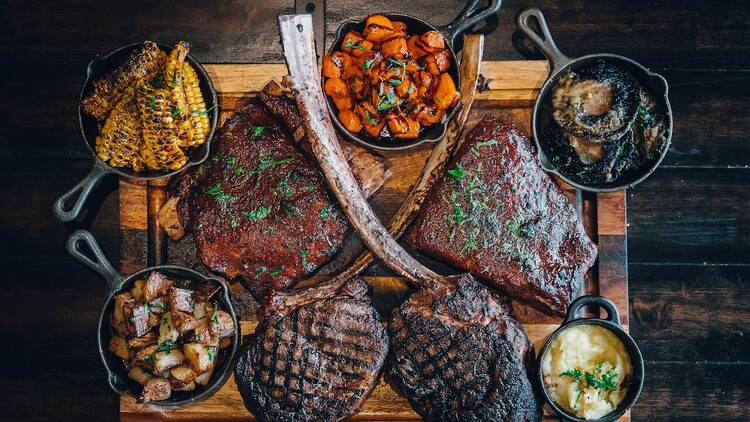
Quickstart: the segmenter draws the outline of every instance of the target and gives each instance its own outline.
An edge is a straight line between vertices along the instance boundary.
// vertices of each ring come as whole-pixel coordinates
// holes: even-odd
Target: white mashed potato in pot
[[[626,348],[616,335],[606,328],[592,324],[580,324],[566,329],[559,333],[545,353],[542,359],[542,370],[546,391],[555,403],[570,413],[584,419],[598,419],[614,411],[624,398],[627,392],[627,383],[632,373],[632,366]]]

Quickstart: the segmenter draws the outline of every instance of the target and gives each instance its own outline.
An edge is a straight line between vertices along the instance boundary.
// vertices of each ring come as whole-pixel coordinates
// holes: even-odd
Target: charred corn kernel
[[[142,171],[144,167],[140,157],[140,150],[142,139],[134,88],[130,86],[111,112],[95,142],[96,151],[99,158],[113,167],[128,167],[136,171]]]
[[[129,86],[139,79],[151,79],[160,74],[166,63],[166,54],[154,43],[150,41],[145,41],[142,47],[133,52],[124,64],[102,79],[93,82],[93,89],[90,95],[82,100],[81,105],[84,111],[99,120],[104,120],[119,101]]]
[[[164,75],[164,80],[172,95],[173,100],[176,104],[174,110],[175,118],[181,118],[187,115],[187,105],[185,99],[185,93],[183,87],[183,64],[189,50],[188,44],[180,40],[174,47],[167,60]]]
[[[195,70],[188,62],[183,62],[183,86],[189,114],[189,118],[193,133],[192,140],[188,145],[193,146],[202,144],[205,140],[210,129],[210,125],[203,95],[200,89],[198,76]]]
[[[171,90],[164,88],[154,89],[147,81],[142,81],[136,90],[136,95],[143,135],[143,141],[141,151],[141,157],[146,166],[155,170],[176,170],[184,166],[187,162],[187,158],[179,146],[176,123],[172,113],[172,105]]]

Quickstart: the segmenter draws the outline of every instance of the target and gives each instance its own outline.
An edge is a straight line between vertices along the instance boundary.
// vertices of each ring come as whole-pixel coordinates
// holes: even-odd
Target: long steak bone
[[[428,269],[402,249],[377,218],[359,189],[339,147],[331,121],[326,109],[315,59],[310,15],[279,16],[283,47],[291,77],[291,84],[315,155],[345,213],[368,247],[390,267],[423,289],[409,298],[393,315],[389,328],[392,344],[386,371],[387,378],[423,417],[432,420],[503,420],[528,421],[541,419],[541,403],[535,396],[529,376],[533,363],[533,349],[521,325],[510,316],[507,304],[467,274],[451,277],[441,276]]]

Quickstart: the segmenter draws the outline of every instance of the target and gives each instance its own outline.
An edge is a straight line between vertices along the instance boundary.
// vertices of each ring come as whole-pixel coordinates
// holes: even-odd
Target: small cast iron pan
[[[636,402],[642,390],[644,379],[644,361],[639,348],[633,339],[622,327],[620,323],[620,315],[615,304],[610,300],[604,297],[592,295],[578,297],[570,306],[563,324],[552,333],[542,346],[537,359],[537,381],[546,401],[563,422],[591,422],[571,414],[557,404],[549,395],[545,387],[542,369],[542,359],[556,337],[565,330],[571,327],[585,324],[601,326],[615,334],[625,347],[629,356],[633,371],[626,396],[614,411],[595,421],[600,422],[608,422],[617,420]],[[578,318],[577,315],[581,308],[590,305],[604,309],[608,316],[604,319],[598,318]]]
[[[98,158],[95,151],[95,141],[100,129],[99,124],[94,117],[87,114],[81,109],[79,100],[79,123],[82,138],[92,157],[92,169],[81,181],[55,201],[53,208],[54,215],[60,220],[66,222],[72,221],[78,217],[89,195],[98,185],[103,177],[112,174],[136,180],[151,180],[171,176],[190,167],[204,162],[209,156],[210,144],[217,125],[219,113],[218,98],[216,90],[207,72],[194,58],[189,55],[185,58],[196,71],[199,79],[200,89],[204,96],[207,110],[211,110],[210,117],[211,128],[204,143],[199,147],[189,151],[188,161],[185,166],[180,169],[166,172],[149,170],[137,172],[127,168],[113,168]],[[97,57],[90,62],[87,68],[87,77],[80,95],[80,100],[89,95],[93,87],[93,82],[107,75],[127,60],[133,51],[142,46],[142,42],[127,45],[119,48],[102,57]],[[172,50],[171,46],[161,43],[155,43],[168,54]],[[67,203],[78,195],[72,207],[68,208]]]
[[[99,352],[108,376],[109,385],[117,394],[139,397],[144,387],[127,377],[127,372],[121,360],[109,351],[107,347],[111,335],[109,316],[113,309],[115,295],[131,289],[136,280],[146,278],[151,272],[156,271],[179,279],[210,283],[221,287],[214,297],[231,316],[236,328],[231,347],[219,350],[217,357],[219,364],[215,369],[210,382],[205,386],[197,386],[195,390],[187,392],[172,391],[171,397],[166,400],[149,402],[150,405],[166,408],[183,407],[210,397],[225,383],[230,376],[234,358],[238,349],[241,338],[239,321],[230,300],[227,286],[221,279],[214,277],[207,277],[191,269],[173,265],[163,265],[146,268],[127,276],[121,274],[110,264],[91,233],[85,230],[77,230],[67,239],[66,248],[71,255],[103,277],[109,289],[109,294],[100,314],[97,332]],[[85,244],[90,251],[90,255],[80,249],[81,244]]]
[[[480,7],[481,0],[471,0],[454,20],[446,26],[436,26],[425,21],[411,16],[397,13],[377,13],[392,20],[404,22],[407,26],[408,35],[421,34],[430,31],[438,31],[443,35],[451,61],[451,67],[448,72],[454,81],[459,92],[461,81],[455,47],[459,36],[479,22],[497,13],[501,6],[501,0],[490,0],[488,5],[484,9]],[[401,140],[394,138],[375,138],[366,133],[354,134],[348,131],[338,118],[338,111],[332,99],[325,95],[328,108],[334,124],[338,131],[349,140],[360,143],[364,146],[386,150],[401,150],[410,148],[425,142],[432,143],[438,142],[445,136],[448,123],[456,110],[455,106],[446,114],[441,122],[420,130],[419,139],[413,140]],[[347,21],[339,27],[335,40],[328,52],[329,54],[341,48],[346,33],[353,30],[361,33],[365,26],[365,19]],[[325,83],[325,78],[321,75],[321,85]]]
[[[581,190],[595,192],[606,192],[622,190],[636,185],[652,174],[667,154],[671,140],[673,127],[672,112],[668,96],[668,84],[664,77],[649,70],[633,60],[623,56],[605,53],[593,54],[577,58],[569,58],[559,51],[552,37],[542,12],[537,8],[527,8],[520,13],[517,20],[518,27],[546,57],[550,64],[550,74],[540,91],[534,107],[532,124],[534,137],[541,166],[547,171],[556,174],[565,181]],[[628,71],[645,87],[649,89],[654,96],[660,108],[666,112],[666,139],[659,157],[639,168],[628,171],[614,181],[595,185],[584,185],[572,180],[557,170],[547,156],[549,148],[543,137],[548,126],[554,122],[550,111],[547,105],[558,80],[570,70],[574,71],[594,65],[600,60],[617,65]],[[529,25],[532,18],[536,19],[541,31],[541,36]]]

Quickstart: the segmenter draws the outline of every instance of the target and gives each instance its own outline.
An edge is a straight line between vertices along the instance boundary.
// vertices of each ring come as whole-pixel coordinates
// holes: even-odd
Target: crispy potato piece
[[[193,381],[181,387],[172,387],[173,391],[194,391],[197,386],[196,382],[194,381]]]
[[[134,366],[130,368],[127,374],[129,378],[137,382],[142,385],[144,385],[154,376],[149,373],[139,366]]]
[[[172,312],[172,319],[175,324],[175,326],[180,334],[184,334],[195,329],[198,325],[198,321],[192,313],[188,313],[175,310]]]
[[[196,383],[200,385],[204,385],[204,386],[208,384],[213,374],[214,370],[213,366],[212,368],[211,368],[207,371],[203,373],[198,375],[195,380]]]
[[[185,358],[188,364],[195,372],[200,374],[205,372],[214,367],[214,360],[217,352],[217,348],[198,343],[186,343],[183,347]]]
[[[168,344],[167,345],[173,347],[170,349],[156,352],[154,356],[154,368],[157,373],[163,373],[171,368],[181,364],[185,360],[185,356],[176,348]],[[164,348],[164,344],[159,347]]]
[[[193,295],[193,291],[176,287],[171,287],[168,294],[170,309],[173,311],[179,311],[188,313],[192,313],[194,304]]]
[[[153,331],[149,331],[149,332],[142,336],[138,337],[132,339],[127,342],[128,347],[135,349],[144,347],[153,344],[157,343],[159,339],[159,335]]]
[[[130,356],[130,351],[128,347],[127,341],[122,336],[113,335],[110,339],[108,346],[108,350],[117,356],[124,360],[128,360]]]
[[[152,272],[147,281],[145,287],[145,299],[149,302],[153,300],[158,297],[165,295],[173,285],[173,281],[169,279],[165,276],[160,273],[156,272]]]
[[[234,321],[229,313],[223,310],[218,309],[213,312],[209,322],[209,328],[212,334],[217,337],[220,338],[228,337],[233,335],[235,331]]]
[[[137,301],[140,302],[144,301],[145,287],[145,280],[136,280],[133,287],[130,291],[131,296]]]
[[[327,78],[340,78],[342,74],[343,70],[343,64],[340,60],[332,58],[331,54],[327,54],[323,56],[322,65],[322,75]]]
[[[406,39],[402,37],[397,37],[389,40],[383,43],[381,47],[381,52],[383,56],[387,58],[389,57],[401,60],[409,56],[409,51],[407,46]]]
[[[193,382],[197,375],[193,369],[186,365],[182,364],[174,367],[170,369],[170,374],[169,381],[173,388],[181,388]]]
[[[167,400],[171,395],[171,387],[167,379],[159,377],[155,377],[148,380],[144,386],[142,394],[138,401],[145,403],[153,401]]]
[[[167,312],[162,315],[160,323],[159,332],[158,343],[161,344],[167,341],[176,342],[179,337],[179,333],[172,319],[172,312]]]
[[[447,50],[438,50],[437,52],[431,53],[424,57],[424,61],[426,70],[435,77],[436,77],[442,73],[445,73],[450,67],[450,56]]]
[[[157,344],[152,344],[141,349],[136,352],[135,357],[135,364],[140,365],[144,367],[149,369],[153,369],[154,365],[154,355],[159,347]]]
[[[152,326],[150,320],[150,308],[145,304],[131,304],[125,306],[123,314],[125,317],[130,335],[134,337],[140,337],[147,333]]]
[[[445,110],[451,107],[455,103],[459,96],[459,94],[453,81],[450,75],[446,73],[440,74],[440,77],[435,92],[433,100],[434,100],[435,105],[441,109]]]
[[[354,111],[347,109],[341,109],[338,114],[339,119],[347,130],[353,133],[359,133],[363,128],[362,122],[359,117]]]
[[[149,305],[150,311],[154,314],[160,315],[166,312],[169,308],[168,298],[167,295],[156,298],[148,303]]]

